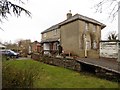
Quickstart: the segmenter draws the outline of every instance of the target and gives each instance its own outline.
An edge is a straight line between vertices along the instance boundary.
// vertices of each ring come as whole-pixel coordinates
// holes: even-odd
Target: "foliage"
[[[6,63],[6,62],[10,62],[12,61],[7,61],[3,63],[3,72],[2,76],[3,80],[2,78],[2,84],[3,88],[32,88],[33,86],[33,82],[35,79],[35,77],[38,73],[34,71],[35,69],[34,65],[33,67],[26,66],[28,67],[24,69],[25,68],[20,68],[19,66],[19,68],[14,65],[16,64],[12,65],[10,63]],[[27,63],[23,63],[24,65]],[[17,63],[17,62],[18,61],[14,62]]]
[[[19,82],[20,84],[21,85],[25,85],[22,83],[25,83],[28,85],[27,83],[29,83],[30,81],[30,80],[26,78],[29,78],[30,76],[31,69],[34,73],[34,77],[35,76],[32,84],[34,88],[117,88],[118,86],[118,84],[114,82],[111,82],[106,80],[100,79],[94,76],[93,75],[75,72],[74,71],[59,67],[49,65],[39,62],[31,60],[21,60],[17,61],[8,61],[4,62],[4,64],[3,69],[4,67],[3,74],[3,83],[7,83],[9,80],[9,84],[13,86],[17,85],[19,86],[19,84],[18,83],[16,84],[15,82]],[[27,70],[26,76],[22,75],[25,74],[23,70],[25,70],[23,69]],[[25,77],[28,81],[26,81],[26,82],[22,79]],[[12,83],[14,80],[14,84],[12,84]],[[21,84],[20,82],[20,81],[22,82]],[[20,70],[20,74],[19,72]]]
[[[116,41],[118,36],[118,35],[113,32],[109,34],[108,39],[110,41]]]
[[[11,58],[5,55],[2,55],[2,61],[6,61],[10,59]]]

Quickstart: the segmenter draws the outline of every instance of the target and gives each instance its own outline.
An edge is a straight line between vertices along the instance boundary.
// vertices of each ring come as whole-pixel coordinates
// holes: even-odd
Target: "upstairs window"
[[[44,32],[43,37],[46,37],[48,35],[45,33]]]
[[[93,25],[93,32],[96,32],[97,30],[97,26],[95,25]]]
[[[88,31],[89,25],[86,21],[85,26],[85,31]]]
[[[54,35],[57,35],[57,30],[54,30]]]

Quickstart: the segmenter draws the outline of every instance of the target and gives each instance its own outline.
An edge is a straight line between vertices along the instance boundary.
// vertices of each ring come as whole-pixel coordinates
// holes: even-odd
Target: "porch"
[[[44,55],[49,55],[49,56],[58,54],[58,46],[60,42],[59,43],[59,39],[50,39],[48,40],[48,39],[41,42],[43,49],[43,51],[42,51]]]

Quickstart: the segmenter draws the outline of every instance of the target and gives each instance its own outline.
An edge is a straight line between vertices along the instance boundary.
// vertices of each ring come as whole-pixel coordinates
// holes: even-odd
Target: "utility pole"
[[[0,51],[0,90],[2,90],[2,53],[1,52],[3,51]]]
[[[120,64],[120,0],[118,3],[118,41],[119,39],[118,44],[118,60],[117,60]]]
[[[118,71],[120,71],[120,0],[118,3],[118,61],[117,59],[118,63]],[[120,78],[119,80],[120,76],[118,76],[118,83],[120,82]],[[118,84],[118,88],[120,88],[120,84]]]

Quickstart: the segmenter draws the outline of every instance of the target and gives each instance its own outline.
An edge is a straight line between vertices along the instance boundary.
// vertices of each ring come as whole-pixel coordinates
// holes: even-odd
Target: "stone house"
[[[118,45],[119,41],[118,40],[114,41],[103,40],[105,41],[100,41],[100,57],[109,58],[117,58],[118,56]]]
[[[43,46],[44,54],[50,54],[50,51],[58,50],[58,47],[56,47],[60,44],[62,46],[63,50],[63,52],[69,52],[74,55],[76,55],[82,58],[86,57],[91,58],[99,58],[99,42],[101,38],[101,30],[107,26],[91,18],[78,14],[72,15],[72,13],[70,12],[68,13],[67,14],[67,19],[65,20],[64,21],[52,26],[41,33],[42,35],[42,40],[41,42]]]

